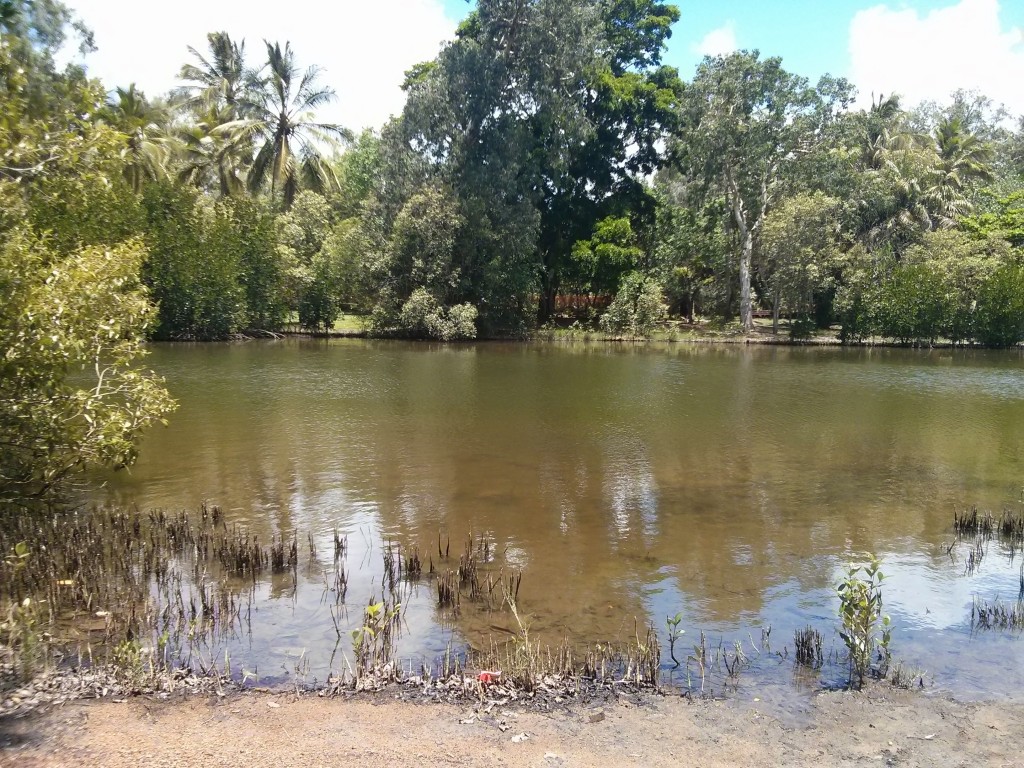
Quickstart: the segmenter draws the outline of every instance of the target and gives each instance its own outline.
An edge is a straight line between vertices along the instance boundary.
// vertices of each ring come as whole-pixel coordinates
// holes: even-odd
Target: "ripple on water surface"
[[[1024,382],[1019,355],[1006,353],[610,346],[464,345],[450,347],[386,342],[347,341],[156,347],[150,360],[181,404],[169,427],[149,434],[133,473],[112,475],[97,501],[193,510],[205,499],[222,506],[230,523],[270,537],[312,534],[321,553],[331,551],[334,530],[348,537],[348,593],[340,621],[343,651],[351,653],[348,630],[359,627],[365,603],[382,595],[381,546],[390,540],[441,568],[438,538],[460,555],[467,535],[488,543],[490,571],[525,571],[519,606],[536,637],[558,643],[565,634],[581,644],[630,640],[637,625],[653,624],[665,638],[665,618],[680,612],[688,656],[698,635],[731,652],[737,642],[751,662],[739,679],[800,691],[790,658],[794,631],[811,623],[823,633],[827,649],[839,654],[834,587],[850,555],[871,550],[884,558],[886,609],[894,619],[893,653],[944,690],[968,696],[1013,696],[1021,687],[1021,643],[1014,632],[970,632],[972,601],[1017,598],[1020,565],[991,542],[979,571],[966,573],[967,548],[948,554],[952,510],[975,504],[995,511],[1018,502],[1024,453]],[[338,633],[324,594],[337,566],[329,559],[302,565],[293,584],[258,584],[252,631],[231,652],[268,671],[293,664],[295,649],[320,680],[337,664]],[[508,617],[464,610],[458,617],[437,609],[434,583],[427,577],[407,594],[400,653],[409,658],[439,654],[449,642],[483,644],[509,630]],[[760,638],[770,625],[770,651]]]

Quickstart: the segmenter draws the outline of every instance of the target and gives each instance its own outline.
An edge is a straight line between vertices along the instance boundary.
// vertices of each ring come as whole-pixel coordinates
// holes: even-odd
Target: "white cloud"
[[[1002,28],[999,19],[999,0],[961,0],[956,4],[922,14],[910,9],[897,10],[881,5],[858,12],[851,21],[849,43],[851,66],[849,78],[859,89],[860,105],[870,104],[871,94],[899,93],[907,107],[924,100],[948,102],[950,94],[958,88],[975,89],[1018,114],[1024,114],[1024,30]]]
[[[398,3],[382,4],[360,0],[336,0],[327,4],[316,0],[294,0],[284,5],[263,0],[180,0],[172,5],[135,0],[65,0],[95,33],[98,50],[84,58],[90,74],[100,78],[107,87],[125,86],[134,81],[149,97],[161,94],[178,85],[176,75],[182,65],[191,59],[187,45],[207,53],[207,32],[225,30],[236,40],[245,39],[247,58],[252,65],[265,58],[264,40],[291,43],[301,67],[316,65],[323,69],[320,82],[337,91],[337,101],[317,112],[319,121],[336,122],[358,131],[365,126],[378,127],[403,108],[404,94],[400,89],[405,70],[416,63],[434,58],[444,40],[452,38],[457,22],[446,17],[440,0],[402,0]]]
[[[716,56],[728,54],[738,49],[734,22],[730,19],[724,25],[709,32],[693,47],[694,52],[702,56]]]

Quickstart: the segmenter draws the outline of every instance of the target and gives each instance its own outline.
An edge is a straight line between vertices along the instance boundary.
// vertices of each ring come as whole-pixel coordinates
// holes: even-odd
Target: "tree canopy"
[[[827,73],[814,84],[758,50],[705,58],[688,81],[661,60],[680,9],[654,0],[477,0],[451,42],[405,75],[405,109],[384,126],[359,136],[316,115],[335,95],[323,72],[285,41],[244,41],[223,30],[209,32],[205,50],[183,49],[178,87],[166,94],[146,94],[130,81],[102,85],[73,65],[59,72],[54,54],[70,38],[91,49],[89,29],[59,0],[5,0],[0,7],[0,286],[9,299],[0,310],[0,335],[6,352],[0,385],[1,482],[4,496],[42,494],[84,465],[131,463],[138,434],[172,407],[159,381],[141,367],[145,339],[225,339],[241,334],[274,334],[291,322],[316,333],[331,330],[342,311],[363,314],[369,333],[444,340],[527,335],[543,324],[590,322],[614,335],[646,336],[668,317],[738,323],[749,334],[759,313],[801,337],[832,326],[844,340],[878,337],[904,343],[1018,344],[1024,337],[1019,298],[1024,260],[1024,123],[981,94],[957,91],[947,104],[905,105],[897,94],[878,95],[867,109],[853,109],[854,88]]]
[[[433,336],[431,323],[402,324],[403,306],[411,299],[441,316],[457,307],[466,323],[458,335],[525,335],[541,324],[565,322],[564,306],[590,311],[607,306],[633,271],[657,281],[672,309],[686,316],[734,317],[750,333],[758,311],[824,326],[842,319],[860,276],[861,252],[874,265],[897,263],[931,231],[952,229],[1001,236],[1017,247],[1013,200],[1024,184],[1022,126],[982,94],[956,91],[948,104],[924,103],[909,111],[897,94],[879,94],[868,109],[852,110],[853,86],[826,73],[814,85],[773,57],[749,50],[704,59],[687,82],[661,59],[680,13],[676,6],[652,0],[479,0],[437,57],[414,67],[405,75],[405,109],[380,130],[358,136],[315,115],[335,94],[318,66],[305,64],[287,41],[244,41],[223,30],[208,33],[206,49],[184,49],[177,89],[150,98],[129,81],[105,94],[79,70],[55,71],[53,52],[71,34],[90,46],[91,35],[64,5],[49,0],[5,4],[2,86],[11,96],[3,118],[12,132],[5,177],[40,180],[29,216],[60,241],[89,240],[74,224],[67,201],[82,180],[47,177],[52,157],[41,121],[72,133],[105,126],[121,180],[93,193],[96,228],[139,237],[148,247],[141,274],[159,308],[153,333],[162,338],[223,338],[242,331],[274,331],[291,318],[308,329],[329,330],[343,309],[367,314],[370,332]],[[410,216],[422,215],[416,255],[410,256]],[[804,237],[824,223],[829,237]]]

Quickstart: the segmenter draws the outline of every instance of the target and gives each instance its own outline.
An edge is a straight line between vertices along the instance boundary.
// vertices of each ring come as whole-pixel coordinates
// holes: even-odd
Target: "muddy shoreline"
[[[377,766],[699,766],[909,766],[1020,765],[1024,744],[1024,703],[969,703],[876,685],[861,692],[829,692],[810,696],[802,710],[785,715],[755,700],[692,700],[678,696],[620,694],[583,702],[569,701],[542,707],[496,702],[426,703],[402,700],[400,690],[329,698],[289,693],[236,692],[224,695],[174,695],[164,699],[152,696],[70,703],[22,717],[0,717],[0,766],[276,766],[354,765]]]

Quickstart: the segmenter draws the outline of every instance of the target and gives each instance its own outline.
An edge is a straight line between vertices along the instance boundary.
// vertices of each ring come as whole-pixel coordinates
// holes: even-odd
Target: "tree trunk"
[[[752,293],[751,284],[751,273],[753,246],[753,236],[745,225],[741,230],[741,255],[739,267],[740,297],[740,317],[744,331],[749,332],[753,331],[754,326],[753,319]]]
[[[781,303],[780,298],[781,294],[777,289],[773,304],[773,335],[777,335],[778,333],[779,316]]]
[[[751,276],[754,234],[756,227],[749,227],[747,220],[747,211],[739,189],[730,172],[726,172],[727,187],[731,204],[732,217],[736,225],[740,240],[739,284],[740,292],[740,318],[744,332],[753,332],[753,315],[751,281]]]
[[[538,304],[537,320],[538,325],[542,325],[548,321],[553,315],[555,310],[555,300],[558,289],[558,281],[555,279],[554,270],[548,268],[543,275],[541,283],[541,289]]]

